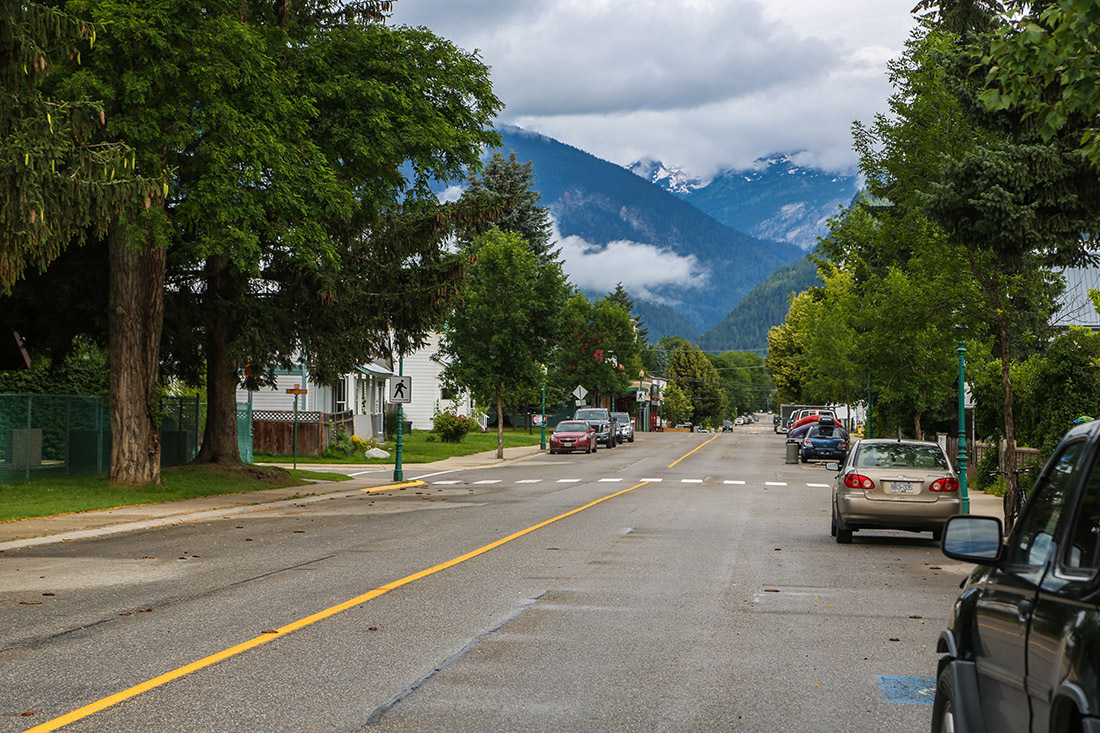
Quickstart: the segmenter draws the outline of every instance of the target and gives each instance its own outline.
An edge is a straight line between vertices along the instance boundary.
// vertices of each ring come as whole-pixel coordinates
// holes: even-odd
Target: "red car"
[[[574,420],[560,422],[550,437],[549,444],[549,454],[565,452],[580,451],[589,453],[597,451],[596,430],[589,422]]]

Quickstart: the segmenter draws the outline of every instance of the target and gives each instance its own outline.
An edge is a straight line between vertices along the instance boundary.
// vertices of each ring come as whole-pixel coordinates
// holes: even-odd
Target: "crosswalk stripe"
[[[648,482],[660,482],[664,479],[660,478],[642,478],[641,481]]]
[[[452,485],[457,484],[462,482],[455,480],[449,480],[445,481],[439,481],[431,482],[435,485]]]
[[[785,482],[765,482],[766,487],[767,486],[786,486],[789,485]]]
[[[475,481],[475,485],[482,485],[500,483],[500,480],[483,480],[479,481]]]
[[[525,479],[523,480],[519,480],[515,483],[520,484],[529,484],[538,483],[542,481],[542,479]]]
[[[624,479],[620,478],[602,478],[598,480],[600,481],[598,482],[620,482]]]
[[[573,483],[580,482],[582,479],[570,478],[564,479],[558,479],[556,483]]]
[[[704,481],[701,479],[681,479],[681,483],[701,484]]]
[[[722,483],[729,485],[729,484],[736,485],[744,485],[747,483],[742,480],[726,480]]]

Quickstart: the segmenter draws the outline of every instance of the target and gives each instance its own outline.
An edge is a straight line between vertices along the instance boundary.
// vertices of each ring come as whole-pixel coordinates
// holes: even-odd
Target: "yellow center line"
[[[371,493],[397,489],[401,488],[420,487],[428,485],[423,481],[414,480],[373,487],[369,487],[360,489],[361,492],[366,492]]]
[[[668,468],[671,468],[675,466],[680,462],[700,449],[705,446],[719,437],[719,435],[715,435],[715,436],[705,442],[686,454],[669,465]]]
[[[272,633],[266,633],[214,654],[158,676],[110,696],[106,697],[29,729],[24,733],[36,733],[56,730],[177,679],[215,664],[383,595],[391,591],[469,560],[541,528],[644,486],[649,482],[643,481],[627,489],[611,494],[532,526],[448,561],[418,572],[374,589],[354,598],[279,628]]]

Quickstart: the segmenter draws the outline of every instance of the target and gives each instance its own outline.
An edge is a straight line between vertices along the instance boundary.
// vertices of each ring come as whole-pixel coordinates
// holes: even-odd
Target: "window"
[[[1094,570],[1100,569],[1100,463],[1093,467],[1079,511],[1069,535],[1070,540],[1065,564],[1071,568]]]
[[[1038,567],[1046,562],[1053,547],[1053,540],[1058,521],[1068,497],[1072,493],[1075,470],[1086,444],[1083,440],[1070,444],[1056,457],[1041,477],[1035,488],[1008,546],[1008,559],[1011,564]]]

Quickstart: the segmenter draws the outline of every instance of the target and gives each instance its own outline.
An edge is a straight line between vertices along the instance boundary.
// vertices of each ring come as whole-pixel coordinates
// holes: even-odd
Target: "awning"
[[[374,363],[366,365],[356,365],[356,370],[364,374],[372,376],[385,378],[387,377],[396,376],[395,372],[383,366]]]

